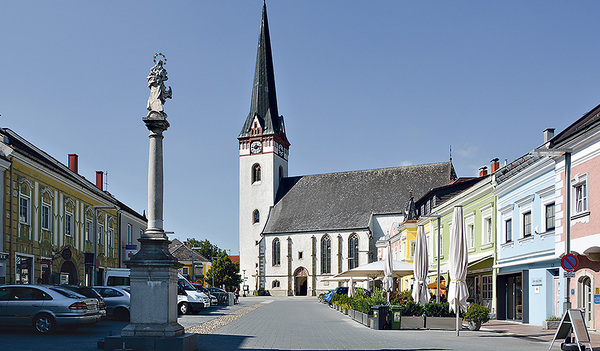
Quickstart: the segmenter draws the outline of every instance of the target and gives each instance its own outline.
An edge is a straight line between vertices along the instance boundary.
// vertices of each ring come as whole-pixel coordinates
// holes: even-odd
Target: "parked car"
[[[212,295],[216,296],[219,304],[227,304],[228,302],[228,293],[224,290],[219,288],[213,287],[208,287],[205,289],[208,289]]]
[[[178,282],[178,313],[184,315],[190,312],[197,313],[204,309],[211,307],[210,297],[202,292],[197,290],[190,282],[181,275],[179,275]]]
[[[95,324],[101,319],[102,315],[98,308],[98,300],[94,298],[89,298],[69,290],[53,286],[37,285],[2,285],[0,289],[0,324],[15,326],[32,326],[38,333],[45,334],[52,332],[57,327],[62,327],[68,329],[75,329],[82,326]]]
[[[112,286],[94,286],[93,289],[101,295],[105,300],[107,316],[120,321],[128,321],[130,317],[130,293],[123,288]]]
[[[105,301],[103,297],[91,287],[83,287],[72,285],[57,285],[55,286],[63,289],[67,289],[89,298],[94,298],[98,300],[98,308],[100,312],[103,316],[106,316],[106,310]]]
[[[347,295],[348,293],[348,287],[338,287],[335,289],[330,291],[324,296],[323,300],[326,302],[330,305],[331,305],[331,302],[333,295]]]
[[[208,296],[210,297],[211,305],[216,305],[218,304],[218,300],[216,296],[210,293],[210,291],[206,288],[199,284],[193,283],[192,284],[197,290],[202,292]]]

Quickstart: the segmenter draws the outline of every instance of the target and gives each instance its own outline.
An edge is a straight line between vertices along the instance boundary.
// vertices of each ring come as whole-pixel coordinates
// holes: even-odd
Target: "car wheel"
[[[125,308],[119,308],[115,310],[113,314],[115,320],[122,321],[128,321],[130,317],[129,315],[129,311]]]
[[[49,315],[45,314],[41,314],[34,317],[33,321],[33,325],[36,331],[37,332],[41,334],[47,334],[52,332],[55,328],[55,320]]]
[[[178,311],[180,315],[185,315],[189,312],[189,308],[187,303],[183,302],[178,305]]]

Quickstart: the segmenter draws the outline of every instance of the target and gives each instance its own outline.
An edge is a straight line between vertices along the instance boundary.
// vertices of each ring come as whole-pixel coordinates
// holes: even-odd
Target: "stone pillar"
[[[166,89],[163,83],[167,80],[166,71],[163,67],[163,62],[159,61],[151,70],[147,80],[151,92],[148,106],[149,114],[142,120],[150,131],[148,181],[148,228],[140,238],[140,250],[125,263],[130,269],[130,286],[131,290],[130,311],[130,324],[123,329],[120,337],[106,337],[105,350],[120,349],[124,346],[132,349],[155,350],[197,350],[197,334],[185,334],[184,328],[177,322],[178,268],[183,266],[168,251],[169,241],[163,229],[163,155],[162,150],[163,132],[170,126],[162,107],[166,98],[171,98],[171,89]]]

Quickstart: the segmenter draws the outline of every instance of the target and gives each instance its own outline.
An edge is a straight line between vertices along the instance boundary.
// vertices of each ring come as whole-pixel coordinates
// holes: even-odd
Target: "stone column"
[[[166,98],[171,98],[171,89],[165,89],[164,82],[168,78],[160,60],[151,70],[148,79],[148,85],[151,90],[150,98],[148,102],[148,115],[142,119],[149,131],[148,205],[148,227],[140,239],[140,250],[129,260],[124,262],[130,269],[130,286],[131,290],[130,309],[130,324],[123,329],[120,337],[106,337],[105,349],[112,350],[125,346],[132,349],[157,350],[195,350],[197,346],[197,334],[185,334],[184,327],[177,323],[178,268],[184,266],[168,252],[169,241],[163,229],[163,155],[162,150],[163,132],[170,126],[162,107]]]

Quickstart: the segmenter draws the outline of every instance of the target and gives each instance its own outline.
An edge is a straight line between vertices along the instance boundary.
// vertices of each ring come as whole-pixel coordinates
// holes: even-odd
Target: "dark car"
[[[347,295],[348,293],[348,287],[337,287],[337,288],[328,292],[325,296],[323,300],[329,304],[331,305],[331,301],[333,297],[333,295]]]
[[[209,293],[213,295],[218,298],[218,303],[221,304],[227,304],[228,302],[228,293],[224,290],[219,288],[213,287],[207,287],[207,289],[211,292]]]
[[[201,285],[202,284],[193,283],[192,284],[197,290],[202,292],[209,296],[211,303],[211,305],[216,305],[218,304],[218,300],[216,296],[210,293],[210,290],[209,290]]]
[[[67,289],[89,298],[94,298],[98,300],[98,308],[100,312],[104,316],[106,316],[106,307],[104,298],[100,294],[90,287],[83,287],[71,285],[56,285],[56,287]]]

